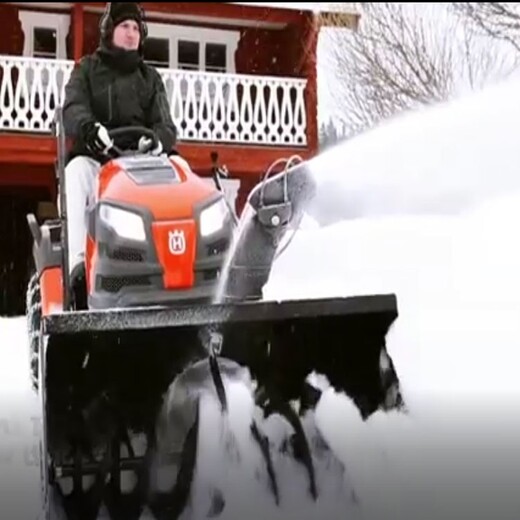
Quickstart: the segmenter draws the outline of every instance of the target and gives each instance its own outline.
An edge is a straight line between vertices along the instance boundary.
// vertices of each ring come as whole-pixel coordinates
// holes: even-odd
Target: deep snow
[[[460,101],[402,117],[333,150],[313,161],[322,190],[312,213],[317,222],[332,222],[323,228],[310,219],[276,263],[265,291],[265,298],[314,297],[386,292],[397,293],[400,315],[388,336],[388,347],[401,381],[410,414],[377,414],[364,424],[349,400],[326,391],[317,412],[318,425],[348,469],[364,518],[404,518],[408,516],[427,518],[517,519],[520,511],[519,427],[520,287],[517,223],[520,219],[520,176],[518,172],[520,121],[519,81],[513,81]],[[36,443],[31,431],[35,400],[29,396],[23,320],[1,320],[0,366],[1,416],[8,428],[0,431],[3,454],[8,452],[12,462],[2,460],[0,504],[13,510],[1,516],[18,519],[17,512],[37,506],[38,468],[23,462],[25,453]]]

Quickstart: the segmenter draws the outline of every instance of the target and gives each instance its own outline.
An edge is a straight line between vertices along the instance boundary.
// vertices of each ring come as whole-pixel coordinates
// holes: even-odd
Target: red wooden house
[[[316,153],[318,145],[317,108],[316,47],[321,17],[309,9],[281,8],[236,2],[172,3],[144,3],[149,31],[144,58],[156,66],[164,79],[179,137],[178,150],[201,176],[211,173],[211,153],[217,151],[220,163],[227,166],[236,196],[236,208],[240,209],[249,191],[275,159],[297,154],[306,159]],[[98,46],[98,23],[106,4],[97,2],[57,3],[8,2],[0,4],[0,230],[2,241],[0,256],[0,315],[23,313],[27,270],[31,263],[31,242],[25,217],[28,212],[35,212],[42,218],[55,211],[56,192],[55,169],[55,145],[50,130],[56,104],[61,103],[65,84],[75,62]],[[352,26],[357,22],[356,15],[351,15]]]

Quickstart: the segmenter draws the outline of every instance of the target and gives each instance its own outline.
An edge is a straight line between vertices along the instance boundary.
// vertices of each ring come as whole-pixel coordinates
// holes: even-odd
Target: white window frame
[[[18,16],[24,35],[24,40],[23,57],[34,58],[34,32],[35,28],[55,29],[56,33],[56,58],[49,57],[44,60],[67,60],[67,38],[70,26],[70,14],[46,13],[25,10],[19,9]],[[32,90],[35,72],[31,66],[26,71],[27,75],[25,79],[29,94]],[[49,86],[50,74],[45,68],[40,70],[41,75],[40,79],[42,87],[45,90]]]
[[[199,43],[199,62],[200,66],[199,71],[205,71],[205,47],[207,43],[214,43],[226,45],[226,73],[235,73],[235,55],[240,37],[240,32],[236,31],[195,27],[162,23],[148,23],[148,36],[154,38],[167,39],[169,42],[169,56],[170,62],[169,67],[172,69],[178,69],[178,44],[179,40],[187,40]]]
[[[61,60],[67,59],[67,46],[66,44],[70,26],[70,14],[47,13],[19,10],[19,18],[24,36],[24,43],[23,56],[30,57],[34,57],[34,29],[39,28],[54,29],[56,32],[56,59]]]

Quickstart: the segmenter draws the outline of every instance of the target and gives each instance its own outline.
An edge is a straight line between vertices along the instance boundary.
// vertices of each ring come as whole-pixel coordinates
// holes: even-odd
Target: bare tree
[[[403,111],[445,100],[464,91],[479,88],[488,82],[504,77],[516,68],[519,62],[517,57],[511,58],[511,54],[484,40],[475,27],[453,12],[450,4],[435,5],[408,3],[363,3],[360,26],[357,30],[334,30],[330,41],[329,65],[334,68],[337,81],[335,96],[341,116],[353,135]]]
[[[454,11],[474,24],[475,28],[479,29],[484,34],[492,39],[500,40],[509,44],[518,52],[520,52],[520,4],[516,3],[453,3]]]

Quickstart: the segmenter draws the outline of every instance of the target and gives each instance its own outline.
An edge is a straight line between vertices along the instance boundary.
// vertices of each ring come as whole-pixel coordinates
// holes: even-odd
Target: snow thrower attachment
[[[385,346],[386,334],[398,313],[394,294],[275,302],[262,300],[262,289],[269,278],[272,265],[287,235],[294,231],[316,189],[305,162],[290,163],[285,171],[263,179],[250,195],[245,209],[236,227],[219,189],[213,189],[173,159],[129,152],[120,153],[101,168],[95,204],[90,209],[84,276],[68,276],[65,203],[64,140],[58,131],[58,174],[61,198],[61,219],[38,224],[32,214],[27,217],[33,234],[36,269],[27,294],[33,382],[41,397],[43,417],[42,458],[44,501],[49,519],[57,508],[68,518],[95,519],[103,512],[111,518],[139,519],[145,508],[152,518],[177,518],[189,502],[190,491],[196,477],[199,415],[197,400],[189,385],[213,390],[224,414],[228,404],[224,383],[231,372],[246,367],[256,384],[255,401],[266,417],[276,412],[293,427],[292,452],[307,470],[310,496],[317,497],[314,464],[316,455],[306,437],[299,415],[314,408],[321,394],[307,379],[313,372],[324,375],[333,387],[349,396],[365,418],[377,410],[402,406],[398,381]],[[169,458],[167,438],[181,439],[177,477],[169,490],[154,487],[154,457]],[[251,434],[263,455],[275,502],[283,493],[272,463],[269,440],[264,435],[261,422],[252,421]],[[123,472],[133,473],[133,487],[123,490]],[[172,402],[183,408],[172,421]],[[57,130],[62,128],[59,110]]]

